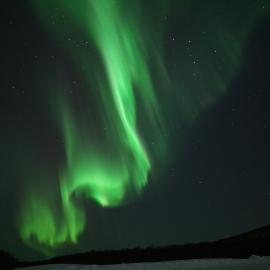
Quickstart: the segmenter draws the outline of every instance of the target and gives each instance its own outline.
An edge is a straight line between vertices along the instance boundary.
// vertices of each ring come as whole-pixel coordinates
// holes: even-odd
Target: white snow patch
[[[21,269],[22,270],[83,270],[187,270],[192,269],[201,270],[270,270],[270,257],[264,257],[252,256],[248,259],[202,259],[186,260],[174,261],[158,262],[136,263],[125,264],[105,265],[75,265],[61,264],[47,265],[31,267],[17,268],[17,270]]]

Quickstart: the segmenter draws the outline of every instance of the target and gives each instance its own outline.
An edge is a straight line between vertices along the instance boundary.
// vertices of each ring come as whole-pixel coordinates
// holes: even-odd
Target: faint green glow
[[[177,23],[181,29],[175,39],[172,46],[177,51],[177,55],[170,52],[170,59],[173,63],[173,68],[170,72],[171,78],[175,86],[171,95],[175,104],[172,108],[173,112],[171,115],[175,114],[175,106],[177,106],[177,115],[181,122],[193,123],[198,120],[202,113],[217,102],[228,93],[231,81],[241,68],[245,57],[246,44],[249,42],[250,36],[264,17],[269,16],[270,2],[266,0],[258,1],[250,1],[240,0],[236,2],[232,0],[224,1],[216,1],[208,0],[204,1],[192,0],[182,1],[174,0],[173,18],[177,18]]]
[[[95,90],[99,93],[102,105],[101,112],[103,125],[110,128],[110,134],[103,132],[98,139],[93,136],[91,128],[94,124],[83,115],[78,115],[72,104],[62,93],[53,95],[55,117],[58,121],[64,140],[66,155],[66,164],[62,165],[59,174],[60,211],[56,211],[49,201],[43,200],[34,195],[30,200],[25,200],[20,225],[21,236],[27,242],[37,241],[38,243],[53,246],[60,243],[69,242],[76,243],[86,224],[86,218],[83,208],[78,206],[75,201],[77,196],[84,195],[104,207],[118,206],[124,202],[130,194],[139,194],[148,181],[148,176],[151,166],[150,158],[142,140],[139,135],[137,124],[137,111],[136,98],[141,98],[144,107],[145,117],[149,129],[156,130],[158,135],[159,110],[152,85],[150,73],[147,61],[145,42],[135,21],[125,13],[124,1],[104,0],[78,1],[74,4],[72,0],[56,1],[34,1],[35,6],[42,16],[46,16],[51,7],[57,6],[59,10],[70,16],[70,20],[74,20],[74,24],[78,24],[85,36],[95,44],[99,51],[105,71],[105,76],[101,77]],[[83,50],[69,49],[78,65],[83,63],[79,60],[83,54],[84,62],[91,61]],[[92,75],[88,70],[84,72],[86,82]],[[85,95],[85,99],[91,99],[93,95],[90,90]]]

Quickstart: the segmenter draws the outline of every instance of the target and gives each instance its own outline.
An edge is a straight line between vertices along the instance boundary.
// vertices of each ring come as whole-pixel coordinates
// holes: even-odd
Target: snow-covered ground
[[[208,270],[270,270],[270,257],[260,257],[254,256],[248,259],[207,259],[193,260],[171,261],[165,262],[143,263],[122,264],[110,265],[63,265],[65,264],[57,265],[48,265],[32,267],[20,268],[16,268],[18,269],[25,270],[29,269],[30,270],[75,270],[185,270],[194,269],[201,270],[199,269]]]

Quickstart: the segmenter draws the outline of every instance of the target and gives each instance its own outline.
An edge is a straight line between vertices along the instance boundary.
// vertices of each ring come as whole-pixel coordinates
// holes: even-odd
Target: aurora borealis
[[[145,60],[143,42],[139,35],[138,30],[128,17],[124,19],[124,12],[115,1],[97,1],[79,1],[75,9],[73,1],[61,1],[57,2],[64,13],[67,8],[72,19],[79,24],[86,36],[93,40],[99,50],[103,62],[108,83],[103,79],[98,82],[99,86],[96,90],[100,93],[102,101],[101,113],[105,112],[102,121],[103,126],[111,125],[109,133],[97,142],[92,136],[91,131],[87,125],[78,125],[78,121],[69,103],[64,96],[59,95],[59,101],[56,110],[63,133],[67,164],[63,166],[59,181],[61,201],[63,212],[60,222],[50,209],[46,201],[41,202],[38,198],[31,199],[22,210],[22,218],[21,231],[23,239],[28,241],[34,236],[39,243],[52,246],[56,244],[70,241],[76,243],[79,235],[85,227],[86,219],[83,210],[72,201],[72,195],[85,192],[87,197],[94,200],[103,207],[112,207],[122,204],[129,190],[139,193],[147,183],[147,179],[150,168],[150,159],[137,131],[135,91],[136,86],[136,95],[144,101],[146,117],[151,117],[148,128],[155,128],[158,117],[158,106],[153,89],[149,71]],[[55,5],[54,1],[37,1],[38,9],[46,15]],[[86,80],[92,74],[85,71]],[[85,92],[85,98],[91,98],[90,94]],[[86,59],[88,55],[82,55]],[[40,212],[44,213],[41,217]]]
[[[266,168],[269,161],[267,144],[270,126],[268,105],[269,73],[267,46],[269,42],[267,31],[270,15],[270,2],[266,0],[217,1],[211,0],[155,0],[73,0],[30,0],[23,3],[7,4],[3,10],[7,37],[4,46],[1,109],[2,135],[1,167],[2,171],[0,209],[2,220],[0,231],[5,233],[0,249],[5,248],[22,258],[35,258],[95,249],[123,248],[141,246],[177,244],[218,238],[269,223],[269,174]],[[232,226],[229,220],[236,220]]]

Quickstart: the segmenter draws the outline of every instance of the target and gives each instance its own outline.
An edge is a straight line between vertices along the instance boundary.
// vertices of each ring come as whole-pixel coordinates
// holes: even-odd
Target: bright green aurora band
[[[147,1],[134,0],[30,0],[34,10],[40,20],[53,34],[69,55],[74,70],[81,74],[81,83],[82,87],[78,104],[75,98],[66,95],[66,89],[70,88],[68,76],[55,81],[46,89],[48,101],[51,105],[52,117],[64,143],[64,161],[59,162],[56,173],[46,170],[46,165],[35,159],[37,165],[26,179],[37,179],[36,184],[29,180],[18,221],[18,226],[21,237],[26,243],[46,253],[53,248],[65,243],[76,243],[86,227],[86,222],[92,218],[86,219],[86,210],[83,199],[88,198],[103,207],[113,207],[121,205],[140,193],[147,184],[149,176],[157,160],[166,163],[169,144],[174,124],[193,123],[201,112],[208,108],[226,93],[228,83],[241,65],[242,53],[246,41],[259,20],[270,9],[269,1],[264,1],[263,10],[259,1],[244,0],[240,14],[232,8],[236,1],[221,1],[177,0],[173,1],[161,0],[151,1],[157,5],[154,16],[143,14],[140,3],[145,7]],[[168,2],[174,5],[173,14],[179,21],[178,35],[168,47],[171,54],[166,60],[173,61],[170,70],[163,62],[162,52],[163,40],[160,36],[167,21],[166,11]],[[150,17],[149,22],[153,19],[154,23],[144,23],[144,17]],[[211,10],[222,10],[225,15],[221,18],[219,13]],[[75,44],[73,40],[84,40],[83,44]],[[176,141],[182,140],[183,132]],[[62,70],[63,65],[55,67]],[[163,98],[157,100],[157,94]],[[165,103],[166,114],[163,112]],[[193,17],[189,18],[192,10]],[[156,17],[161,18],[158,23]]]
[[[76,120],[76,114],[69,101],[60,95],[54,108],[57,112],[63,135],[67,161],[59,173],[59,180],[62,214],[56,213],[51,202],[35,194],[27,197],[21,216],[20,227],[21,237],[27,242],[37,241],[39,244],[51,246],[66,242],[77,242],[86,225],[86,217],[82,206],[75,203],[78,194],[83,194],[94,200],[103,207],[117,206],[123,203],[128,193],[139,194],[146,184],[151,165],[150,160],[143,142],[138,133],[136,121],[136,105],[135,94],[143,101],[148,119],[148,129],[156,129],[159,124],[159,111],[153,88],[147,63],[143,41],[135,24],[124,11],[120,1],[102,0],[81,1],[65,0],[56,2],[46,0],[33,2],[42,16],[46,16],[46,12],[56,5],[79,26],[89,40],[91,39],[97,47],[101,55],[106,73],[108,83],[99,81],[99,90],[103,106],[102,110],[106,112],[103,122],[104,126],[110,127],[110,134],[104,134],[102,144],[98,147],[99,142],[92,136],[91,131],[87,124],[79,125]],[[86,72],[85,76],[92,76]],[[87,98],[92,98],[89,93]]]

